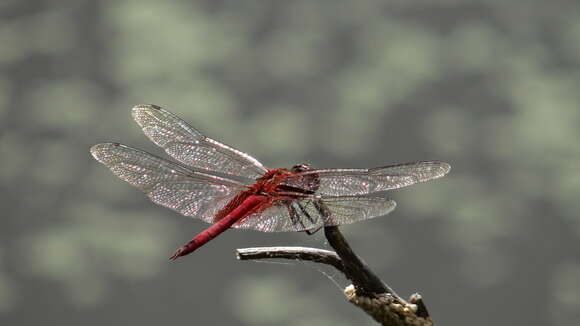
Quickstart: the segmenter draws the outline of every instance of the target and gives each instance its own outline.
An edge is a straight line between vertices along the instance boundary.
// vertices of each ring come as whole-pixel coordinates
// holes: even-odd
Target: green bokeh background
[[[207,226],[150,203],[141,193],[121,181],[90,157],[88,147],[101,141],[117,141],[160,154],[129,118],[132,105],[151,102],[169,108],[206,134],[254,155],[268,167],[286,167],[305,161],[317,167],[370,167],[415,160],[440,159],[453,164],[449,177],[387,194],[400,204],[390,216],[342,228],[355,249],[383,279],[404,296],[419,290],[438,325],[580,325],[580,3],[571,1],[416,1],[335,1],[313,0],[279,1],[234,0],[204,1],[1,1],[0,10],[0,325],[58,324],[63,325],[374,325],[366,315],[345,301],[340,289],[349,284],[330,268],[299,262],[280,264],[237,262],[232,249],[246,246],[299,245],[328,248],[322,236],[229,231],[194,254],[173,264],[166,261],[174,249]]]

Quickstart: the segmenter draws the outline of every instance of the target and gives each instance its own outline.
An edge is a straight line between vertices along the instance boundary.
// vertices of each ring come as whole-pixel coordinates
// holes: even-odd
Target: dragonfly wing
[[[245,189],[244,185],[239,182],[203,173],[193,171],[189,168],[142,151],[123,145],[115,143],[102,143],[92,147],[91,152],[95,159],[106,166],[118,177],[145,192],[153,202],[172,209],[184,215],[197,217],[209,223],[214,222],[213,218],[216,212],[224,206],[240,191]]]
[[[278,200],[270,207],[260,212],[253,213],[233,226],[235,228],[253,229],[265,232],[285,232],[310,230],[325,226],[340,225],[347,224],[388,214],[397,206],[393,200],[382,198],[349,196],[323,198],[317,197],[308,197],[297,200]]]
[[[451,168],[448,163],[436,161],[420,161],[369,169],[332,169],[310,170],[303,172],[284,181],[283,184],[291,187],[303,189],[324,196],[339,196],[360,195],[405,187],[417,183],[439,178],[447,174]]]
[[[304,208],[311,214],[318,213],[323,220],[323,225],[328,226],[341,225],[348,224],[388,214],[395,209],[396,205],[395,201],[389,199],[377,197],[341,196],[339,197],[331,197],[320,200],[313,200],[311,204]]]
[[[277,232],[300,231],[307,229],[301,227],[299,223],[294,223],[299,216],[295,214],[291,211],[291,201],[280,200],[274,202],[271,206],[262,211],[253,213],[249,215],[232,226],[233,228],[252,229],[264,232]]]
[[[132,113],[135,121],[139,124],[146,135],[156,144],[164,149],[171,157],[188,166],[206,170],[255,179],[264,174],[267,170],[258,160],[247,154],[205,136],[177,116],[155,105],[138,105],[133,108]]]

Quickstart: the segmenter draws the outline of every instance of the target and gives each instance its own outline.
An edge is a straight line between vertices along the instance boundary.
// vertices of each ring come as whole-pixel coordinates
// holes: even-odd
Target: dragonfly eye
[[[297,165],[296,165],[291,168],[292,172],[303,172],[309,170],[310,170],[310,166],[307,164],[299,164]]]

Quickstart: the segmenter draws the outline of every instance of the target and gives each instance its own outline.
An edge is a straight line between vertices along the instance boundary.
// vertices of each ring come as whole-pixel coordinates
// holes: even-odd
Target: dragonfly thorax
[[[253,185],[251,190],[255,193],[269,193],[274,192],[276,187],[280,182],[293,174],[290,170],[283,168],[268,170],[266,173],[256,180],[256,183]]]

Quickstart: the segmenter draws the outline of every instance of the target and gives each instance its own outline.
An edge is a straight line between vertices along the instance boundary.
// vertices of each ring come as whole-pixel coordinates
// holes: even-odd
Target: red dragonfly
[[[451,165],[437,161],[421,161],[368,169],[313,169],[305,164],[296,165],[291,168],[268,169],[252,156],[205,136],[175,115],[156,105],[138,105],[131,110],[133,117],[147,136],[177,162],[173,162],[118,143],[103,143],[95,145],[90,150],[95,159],[108,167],[117,176],[145,192],[152,201],[172,209],[186,216],[196,217],[213,224],[173,253],[172,260],[192,252],[229,228],[252,229],[267,232],[290,231],[305,231],[310,234],[324,226],[341,225],[384,215],[392,211],[396,205],[394,201],[386,198],[367,196],[372,193],[399,188],[441,177],[448,173]]]

